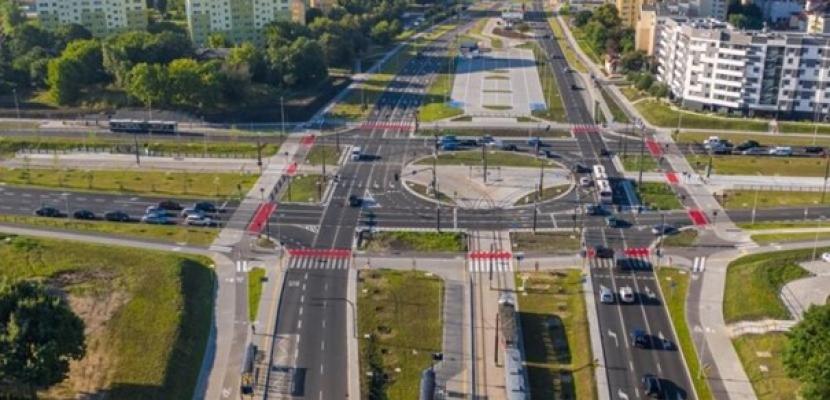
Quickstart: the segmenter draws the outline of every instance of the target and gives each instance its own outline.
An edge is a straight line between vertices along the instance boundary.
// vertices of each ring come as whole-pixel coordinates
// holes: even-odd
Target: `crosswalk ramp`
[[[513,272],[513,260],[511,252],[502,251],[502,252],[497,251],[491,252],[475,251],[468,254],[468,261],[469,271],[473,273],[505,272]]]
[[[350,268],[352,257],[351,250],[347,249],[290,249],[287,251],[290,258],[288,268],[293,269],[322,270],[345,270]]]

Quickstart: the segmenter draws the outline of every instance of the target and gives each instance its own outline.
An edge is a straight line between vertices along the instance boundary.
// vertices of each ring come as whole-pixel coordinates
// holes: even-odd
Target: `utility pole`
[[[757,205],[759,190],[756,188],[755,192],[753,205],[751,217],[751,224],[755,224],[755,218]],[[825,177],[825,181],[826,183],[826,179]]]
[[[285,134],[285,123],[284,102],[284,96],[280,96],[280,103],[281,121],[281,125],[280,123],[281,129],[281,134],[284,138]]]
[[[482,148],[483,168],[483,181],[486,185],[487,181],[487,174],[488,176],[487,169],[487,165],[488,167],[487,161],[487,157],[486,144],[482,143]]]
[[[821,203],[823,204],[825,201],[827,186],[828,177],[830,176],[830,155],[825,155],[825,170],[823,186],[822,191]]]
[[[261,137],[259,132],[258,131],[257,138],[257,166],[259,167],[260,173],[261,175],[263,171],[262,154],[262,150]]]
[[[435,148],[433,156],[432,181],[432,185],[433,195],[436,201],[436,230],[440,233],[440,204],[437,187],[437,167],[438,145],[438,137],[439,136],[435,135]]]
[[[645,143],[645,132],[641,127],[640,131],[641,135],[641,144],[639,157],[638,164],[639,173],[638,180],[638,184],[637,191],[638,189],[638,194],[642,199],[642,190],[643,168],[644,155]]]
[[[661,218],[661,222],[660,229],[661,229],[658,246],[658,270],[662,266],[663,244],[664,237],[666,232],[665,219],[665,212],[660,213]]]
[[[494,348],[494,352],[495,364],[498,365],[498,355],[499,351],[498,346],[499,338],[500,318],[500,314],[497,310],[496,315],[496,328],[495,333]]]
[[[137,165],[140,165],[140,156],[139,143],[137,139],[137,132],[134,132],[134,141],[135,153],[136,161]]]

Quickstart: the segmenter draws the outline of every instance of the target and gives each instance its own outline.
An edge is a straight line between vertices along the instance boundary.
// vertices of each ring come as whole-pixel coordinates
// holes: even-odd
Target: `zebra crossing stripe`
[[[350,259],[336,256],[321,256],[299,255],[297,256],[292,256],[289,265],[289,269],[323,270],[339,270],[348,269],[350,265]]]
[[[512,272],[513,270],[512,259],[497,259],[471,258],[469,261],[469,271],[474,272],[485,273],[490,272],[491,268],[493,272]]]
[[[705,268],[706,257],[695,257],[693,261],[693,266],[692,271],[695,272],[704,272]]]

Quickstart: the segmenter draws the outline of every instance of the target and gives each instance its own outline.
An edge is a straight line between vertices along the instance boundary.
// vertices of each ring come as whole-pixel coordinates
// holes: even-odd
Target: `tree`
[[[381,20],[373,26],[370,32],[370,35],[373,40],[379,44],[384,45],[390,43],[393,37],[393,33],[391,24],[385,20]]]
[[[785,369],[789,375],[802,383],[801,394],[805,400],[830,399],[830,305],[822,305],[820,306],[813,306],[805,312],[803,318],[788,334],[788,340],[783,355],[783,361]]]
[[[156,64],[139,63],[130,70],[127,77],[126,86],[126,90],[129,95],[147,105],[155,105],[162,106],[167,104],[169,94],[167,71],[162,65]]]
[[[178,59],[171,62],[167,67],[167,78],[169,85],[170,100],[174,104],[185,106],[196,106],[202,101],[202,93],[205,89],[201,84],[200,68],[199,63],[192,59]]]
[[[50,89],[49,92],[53,100],[60,104],[64,105],[73,103],[78,99],[83,79],[83,72],[79,67],[77,60],[70,58],[59,57],[49,61],[47,69],[47,83]]]
[[[644,52],[640,51],[631,51],[623,54],[620,59],[620,63],[623,71],[625,72],[630,71],[637,71],[642,70],[645,65],[647,60],[647,56]]]
[[[635,84],[636,88],[643,91],[648,90],[651,86],[653,84],[654,80],[653,76],[649,73],[642,73],[638,78]]]
[[[56,38],[59,43],[58,46],[61,51],[65,47],[70,43],[77,40],[85,40],[92,39],[93,37],[92,33],[87,29],[81,25],[73,23],[65,25],[61,25],[55,33]]]
[[[0,361],[0,383],[10,383],[12,388],[20,389],[20,393],[12,393],[13,397],[33,397],[36,390],[47,388],[63,380],[69,369],[69,362],[83,357],[85,352],[84,323],[59,296],[52,294],[41,284],[29,281],[13,281],[3,278],[0,282]]]
[[[22,12],[19,4],[17,0],[0,0],[0,29],[0,33],[5,32],[9,32],[25,22],[25,17]]]
[[[225,35],[219,32],[214,32],[209,35],[208,39],[207,44],[209,48],[226,48],[230,47],[230,43],[225,36]]]
[[[97,40],[93,39],[87,40],[77,40],[70,43],[66,48],[61,55],[62,58],[67,58],[73,60],[78,63],[77,68],[84,74],[81,78],[81,83],[90,84],[100,82],[106,79],[106,75],[103,66],[101,45]]]
[[[755,4],[750,4],[744,5],[737,1],[733,1],[729,5],[727,12],[727,19],[729,23],[739,29],[757,30],[763,28],[763,24],[764,20],[763,13],[759,7]]]
[[[243,80],[248,81],[253,80],[261,83],[265,78],[265,65],[262,53],[252,43],[244,43],[231,49],[226,60],[227,67],[231,74]]]
[[[315,7],[311,7],[306,10],[306,11],[305,15],[306,25],[308,25],[312,23],[318,18],[320,18],[324,16],[324,14],[321,9]]]

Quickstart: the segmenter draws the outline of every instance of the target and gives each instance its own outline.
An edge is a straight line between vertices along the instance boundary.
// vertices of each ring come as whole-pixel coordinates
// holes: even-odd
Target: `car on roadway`
[[[481,136],[478,140],[478,144],[480,145],[487,146],[491,146],[496,143],[496,140],[490,135],[483,135],[485,136]]]
[[[826,252],[821,255],[821,259],[826,262],[830,263],[830,252]]]
[[[576,163],[572,168],[573,172],[578,173],[588,173],[593,172],[591,168],[582,163]]]
[[[146,214],[141,217],[141,222],[151,224],[158,224],[163,225],[171,222],[165,214]]]
[[[651,231],[654,235],[658,236],[665,235],[670,235],[677,232],[677,228],[670,224],[657,224],[652,227]]]
[[[777,146],[769,150],[768,154],[776,156],[790,156],[794,153],[793,152],[792,148],[788,146]]]
[[[73,214],[73,218],[83,220],[95,220],[96,216],[92,211],[84,209],[80,209],[82,210],[76,210]]]
[[[129,222],[131,218],[128,213],[118,210],[110,211],[104,214],[104,219],[108,221],[119,222]]]
[[[157,208],[169,211],[179,211],[183,209],[183,208],[180,203],[177,202],[172,200],[163,200],[165,201],[160,201],[156,206]]]
[[[743,155],[767,155],[769,154],[767,149],[760,147],[753,147],[755,148],[751,148],[741,151],[742,156]]]
[[[613,304],[615,300],[615,297],[613,291],[609,288],[604,286],[600,286],[600,302],[604,304]]]
[[[59,218],[65,216],[57,208],[48,206],[44,206],[35,210],[35,215],[42,217]]]
[[[598,216],[605,215],[606,211],[602,205],[598,204],[588,204],[586,207],[586,213],[589,215],[594,216]]]
[[[660,386],[660,381],[655,375],[651,374],[644,374],[641,380],[643,393],[648,397],[651,398],[659,399],[663,397],[663,392]]]
[[[166,215],[167,214],[167,210],[159,207],[155,205],[150,205],[152,206],[148,206],[145,210],[145,215],[154,214]]]
[[[210,227],[218,225],[218,221],[217,221],[212,218],[208,216],[204,215],[191,214],[186,217],[184,221],[185,225],[196,226],[201,226]]]
[[[630,333],[630,339],[632,343],[633,343],[635,347],[645,348],[649,347],[649,343],[648,336],[644,330],[638,328],[634,328]]]
[[[592,179],[586,176],[584,176],[580,178],[579,182],[580,186],[585,187],[590,187],[592,184]]]
[[[571,71],[571,69],[570,68],[566,66],[567,67],[563,67],[563,73],[570,73]]]
[[[627,226],[627,222],[626,221],[621,219],[614,216],[608,216],[610,217],[606,217],[606,223],[607,227],[612,228],[621,228]]]
[[[823,154],[825,151],[824,147],[820,146],[806,146],[803,151],[807,154]]]
[[[619,289],[619,295],[622,302],[627,303],[633,303],[635,300],[635,296],[633,290],[630,286],[624,286]]]
[[[535,147],[544,147],[545,144],[539,136],[533,136],[528,138],[527,142],[528,146]]]
[[[721,139],[717,136],[710,136],[709,138],[705,139],[702,143],[703,145],[707,150],[713,146],[714,146],[721,142]]]
[[[721,155],[727,155],[732,154],[734,148],[720,144],[717,145],[713,146],[709,149],[712,154]]]
[[[596,258],[609,259],[614,257],[614,250],[608,247],[599,245],[601,246],[595,246],[594,250]]]
[[[348,199],[348,203],[350,207],[361,207],[363,203],[363,199],[356,195],[350,195]]]
[[[504,144],[501,146],[501,150],[506,151],[519,151],[518,147],[517,145],[508,143],[509,144]]]
[[[742,152],[749,149],[756,148],[761,146],[759,142],[754,140],[747,140],[737,145],[735,148],[736,151],[740,151]]]

